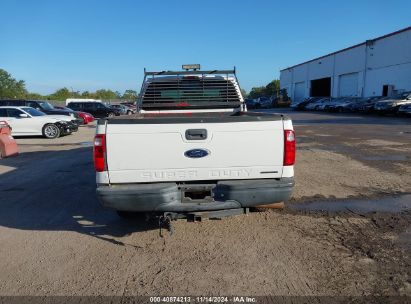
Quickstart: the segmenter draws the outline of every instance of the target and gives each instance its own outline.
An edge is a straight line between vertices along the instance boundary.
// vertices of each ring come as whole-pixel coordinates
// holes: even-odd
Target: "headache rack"
[[[144,69],[144,78],[139,98],[138,104],[140,109],[154,110],[156,109],[195,108],[199,109],[210,108],[235,108],[240,107],[243,101],[241,90],[239,86],[235,68],[232,70],[212,70],[202,71],[198,70],[149,72]]]

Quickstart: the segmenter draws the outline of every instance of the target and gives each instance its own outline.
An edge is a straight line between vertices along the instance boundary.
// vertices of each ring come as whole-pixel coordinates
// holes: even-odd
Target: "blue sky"
[[[16,78],[25,80],[30,91],[46,94],[64,86],[74,90],[95,90],[101,88],[123,91],[128,88],[139,90],[144,66],[149,70],[180,69],[182,63],[200,63],[203,68],[230,68],[236,65],[241,85],[248,91],[254,86],[264,85],[273,79],[279,77],[279,69],[284,68],[411,25],[411,1],[350,1],[272,1],[210,0],[206,1],[186,0],[129,1],[123,0],[112,1],[104,0],[0,0],[0,67],[6,70]]]

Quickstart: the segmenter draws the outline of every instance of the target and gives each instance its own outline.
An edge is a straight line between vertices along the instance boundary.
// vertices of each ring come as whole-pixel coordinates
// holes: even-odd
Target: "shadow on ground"
[[[0,165],[8,166],[15,169],[0,175],[0,225],[5,227],[26,230],[73,231],[91,236],[117,244],[125,245],[113,238],[125,236],[135,232],[145,231],[158,228],[155,224],[138,218],[127,220],[121,218],[112,210],[104,209],[98,202],[95,192],[95,174],[92,161],[92,147],[77,147],[71,150],[49,152],[49,151],[25,153],[16,158],[4,159],[0,160]]]

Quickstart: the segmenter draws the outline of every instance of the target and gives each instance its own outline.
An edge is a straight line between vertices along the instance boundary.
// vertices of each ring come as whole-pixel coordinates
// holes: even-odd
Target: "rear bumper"
[[[179,184],[173,183],[136,184],[101,186],[97,186],[97,195],[102,205],[109,208],[126,211],[145,212],[189,212],[231,209],[252,207],[259,205],[280,202],[288,200],[291,195],[294,185],[294,178],[284,178],[279,180],[273,179],[243,180],[238,180],[220,181],[214,184],[200,185],[196,184],[190,185],[184,184],[184,191]],[[194,191],[200,187],[205,188],[210,187],[211,197],[197,200],[192,200],[186,197],[184,193],[187,191],[187,187]]]

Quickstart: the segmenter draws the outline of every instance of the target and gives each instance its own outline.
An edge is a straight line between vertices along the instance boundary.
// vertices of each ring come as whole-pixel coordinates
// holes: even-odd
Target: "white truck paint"
[[[283,152],[282,145],[278,148],[278,143],[283,141],[283,127],[280,120],[275,122],[268,121],[259,123],[251,122],[233,123],[235,124],[219,123],[207,124],[208,138],[200,142],[187,140],[184,133],[188,129],[198,129],[198,124],[185,124],[115,125],[108,124],[106,129],[107,147],[107,165],[111,183],[118,183],[172,181],[177,178],[181,181],[219,179],[223,178],[236,179],[259,178],[280,178],[282,173]],[[193,159],[184,156],[184,152],[194,148],[206,149],[211,152],[205,158]],[[264,175],[260,172],[277,172]],[[257,158],[256,151],[260,151]],[[123,145],[126,141],[129,145]]]
[[[295,143],[292,123],[289,118],[279,114],[255,113],[246,113],[243,100],[235,77],[216,77],[215,83],[209,75],[206,81],[199,79],[200,84],[213,92],[202,92],[203,96],[207,94],[215,96],[224,96],[232,103],[218,101],[214,104],[207,99],[202,105],[203,100],[197,101],[197,90],[189,98],[186,90],[184,94],[188,101],[182,106],[171,106],[161,100],[148,103],[145,109],[145,94],[155,82],[155,78],[143,83],[138,114],[125,118],[120,117],[100,121],[97,128],[95,152],[95,161],[97,172],[97,193],[103,205],[122,211],[184,212],[244,208],[261,204],[282,201],[290,196],[293,186],[293,162],[285,165],[285,154],[295,153]],[[181,94],[182,89],[170,90],[173,81],[184,88],[197,86],[197,79],[190,75],[190,83],[184,84],[184,78],[167,76],[167,86],[162,85],[155,96],[167,96]],[[228,81],[227,87],[234,88],[233,95],[225,94],[221,90],[223,81]],[[285,143],[287,139],[293,141],[289,147]],[[194,103],[194,109],[189,108]],[[293,143],[294,150],[290,152]]]

